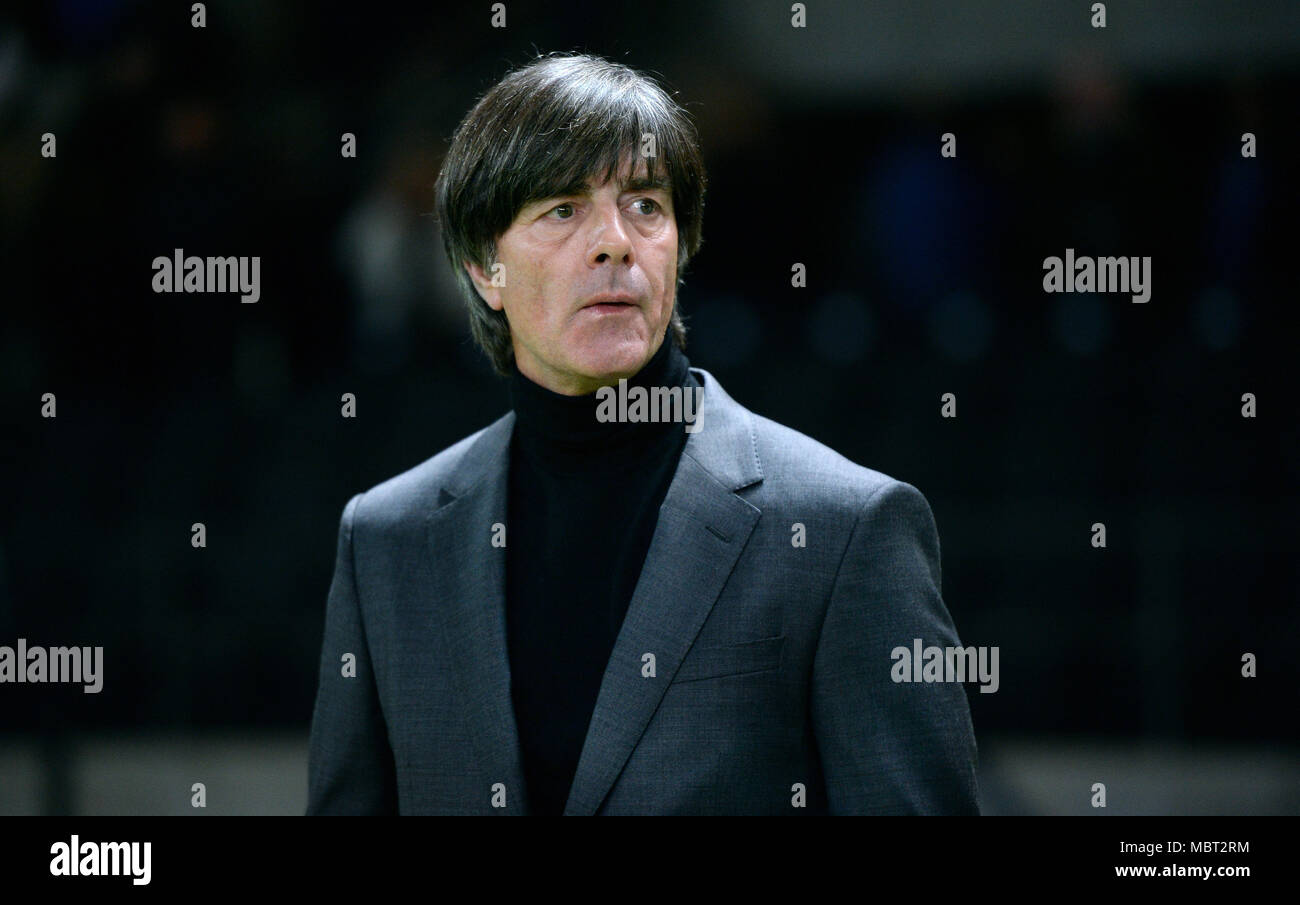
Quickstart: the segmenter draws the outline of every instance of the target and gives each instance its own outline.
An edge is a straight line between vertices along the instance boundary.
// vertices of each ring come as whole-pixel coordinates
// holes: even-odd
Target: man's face
[[[500,286],[492,286],[493,276],[469,261],[465,265],[484,299],[494,310],[503,310],[510,326],[516,363],[523,375],[558,394],[583,395],[637,373],[659,348],[672,316],[677,274],[677,232],[669,186],[648,186],[643,178],[647,169],[643,158],[626,158],[616,179],[596,185],[589,182],[583,193],[546,199],[524,206],[497,242]],[[637,162],[636,179],[628,181],[633,161]]]

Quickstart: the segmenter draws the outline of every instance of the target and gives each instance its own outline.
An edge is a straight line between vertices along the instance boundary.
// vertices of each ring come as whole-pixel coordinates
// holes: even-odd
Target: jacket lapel
[[[698,431],[689,437],[664,502],[642,571],[605,673],[564,812],[568,815],[593,815],[599,809],[658,706],[672,678],[710,612],[756,524],[760,511],[733,492],[762,480],[749,413],[733,401],[707,371],[692,369],[705,387]],[[641,677],[642,654],[655,653],[657,679]]]
[[[428,518],[427,536],[432,614],[446,641],[443,649],[469,717],[467,728],[488,786],[477,792],[487,804],[493,783],[505,784],[507,808],[495,813],[515,814],[528,813],[521,752],[511,696],[511,677],[506,640],[505,577],[506,548],[492,546],[492,525],[506,522],[509,446],[515,415],[508,413],[484,431],[440,489],[438,508]]]

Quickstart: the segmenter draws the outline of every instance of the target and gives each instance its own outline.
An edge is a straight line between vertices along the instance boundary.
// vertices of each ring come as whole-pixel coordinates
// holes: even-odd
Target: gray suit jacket
[[[690,435],[662,507],[647,557],[606,670],[564,812],[568,814],[759,814],[978,813],[975,740],[964,687],[954,683],[894,683],[891,652],[896,646],[961,644],[940,594],[940,547],[931,509],[917,488],[851,462],[811,439],[736,404],[707,370],[695,369],[704,389],[699,431]],[[505,547],[493,546],[493,524],[507,522],[507,471],[514,412],[410,470],[350,499],[342,514],[311,730],[308,813],[527,814],[528,804],[512,702],[505,627]]]

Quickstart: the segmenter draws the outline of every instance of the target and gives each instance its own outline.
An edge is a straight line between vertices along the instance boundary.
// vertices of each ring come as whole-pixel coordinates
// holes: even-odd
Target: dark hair
[[[479,295],[463,264],[471,260],[488,272],[497,255],[496,242],[525,205],[557,195],[577,193],[594,177],[613,178],[626,155],[641,147],[643,134],[654,136],[655,156],[646,157],[647,176],[655,180],[658,161],[666,167],[678,234],[678,288],[683,284],[685,268],[702,243],[702,212],[706,180],[697,134],[685,110],[652,78],[621,64],[586,54],[546,54],[507,74],[477,102],[455,131],[436,184],[436,206],[445,249],[469,307],[471,331],[499,374],[511,374],[513,348],[505,312],[493,310]],[[685,328],[675,303],[670,325],[676,343],[685,348]]]

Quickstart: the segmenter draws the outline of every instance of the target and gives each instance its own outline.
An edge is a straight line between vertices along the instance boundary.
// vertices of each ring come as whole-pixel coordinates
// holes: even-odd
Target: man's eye
[[[641,213],[648,215],[658,212],[659,208],[658,202],[652,199],[640,199],[634,204],[639,205],[649,205],[652,207],[648,210],[643,209]]]
[[[549,215],[567,211],[567,213],[562,213],[555,219],[569,219],[573,213],[573,205],[566,203],[557,206],[547,213]]]

